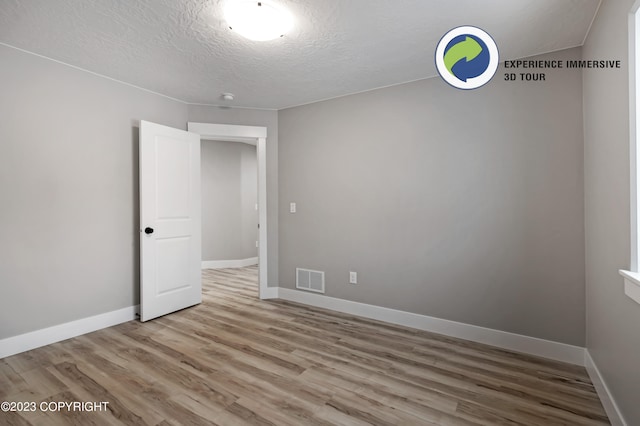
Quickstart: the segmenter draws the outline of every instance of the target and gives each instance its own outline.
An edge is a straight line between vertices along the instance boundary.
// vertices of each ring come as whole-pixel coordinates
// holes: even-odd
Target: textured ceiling
[[[0,0],[0,42],[48,57],[190,103],[225,105],[220,93],[232,91],[237,97],[228,105],[279,109],[375,88],[436,76],[433,58],[436,44],[446,31],[459,25],[475,25],[489,32],[497,42],[502,60],[519,58],[581,45],[598,8],[598,0],[279,0],[295,17],[295,28],[283,38],[265,42],[254,42],[244,39],[227,28],[221,11],[226,0]]]

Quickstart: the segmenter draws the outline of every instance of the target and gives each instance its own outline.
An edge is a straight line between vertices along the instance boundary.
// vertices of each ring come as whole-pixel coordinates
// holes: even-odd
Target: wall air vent
[[[324,276],[324,272],[299,268],[296,268],[296,288],[320,293],[325,293]]]

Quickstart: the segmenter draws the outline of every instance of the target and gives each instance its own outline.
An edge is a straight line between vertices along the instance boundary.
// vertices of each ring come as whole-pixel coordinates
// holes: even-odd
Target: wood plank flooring
[[[35,402],[38,409],[32,412],[0,412],[0,424],[5,425],[356,425],[594,425],[610,424],[584,368],[425,332],[282,301],[260,301],[257,297],[257,268],[249,268],[203,271],[203,304],[145,323],[134,321],[0,360],[0,401]],[[40,404],[61,401],[108,402],[106,411],[39,410]]]

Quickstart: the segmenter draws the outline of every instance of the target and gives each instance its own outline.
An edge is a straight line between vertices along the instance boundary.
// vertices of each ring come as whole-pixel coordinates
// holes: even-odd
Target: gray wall
[[[326,271],[326,295],[577,345],[584,345],[583,150],[581,72],[573,70],[548,71],[545,83],[512,83],[503,81],[500,73],[486,87],[473,91],[455,90],[439,79],[429,79],[285,110],[279,112],[280,285],[294,289],[296,266]],[[546,56],[564,59],[581,56],[578,48]],[[348,285],[348,270],[358,271],[359,285]],[[288,213],[288,203],[297,202],[297,214]]]
[[[218,123],[267,125],[269,129],[269,193],[268,217],[270,261],[270,283],[277,283],[277,115],[275,111],[239,109],[221,109],[194,107],[4,46],[0,48],[0,201],[0,339],[139,304],[138,221],[138,122],[142,119],[184,129],[188,120]]]
[[[617,1],[603,1],[584,47],[583,55],[585,59],[620,59],[625,66],[620,70],[588,70],[584,72],[585,172],[586,257],[587,331],[587,347],[629,425],[640,425],[640,406],[637,401],[640,382],[640,369],[638,365],[640,358],[640,305],[624,295],[623,280],[617,270],[630,268],[630,208],[628,76],[628,42],[627,21],[633,0]]]
[[[185,105],[38,57],[0,46],[0,118],[0,200],[0,338],[6,337],[138,304],[138,237],[138,119],[144,119],[182,129],[186,129],[187,113]]]
[[[188,121],[193,122],[263,126],[267,127],[266,157],[267,165],[267,232],[268,244],[267,248],[268,254],[268,286],[278,287],[279,283],[279,276],[278,272],[279,260],[278,195],[278,111],[272,110],[240,109],[195,105],[189,105],[188,110]]]
[[[255,206],[257,202],[257,170],[256,147],[245,143],[214,141],[203,141],[201,150],[202,178],[202,257],[203,261],[246,259],[258,256],[256,247],[258,215]]]

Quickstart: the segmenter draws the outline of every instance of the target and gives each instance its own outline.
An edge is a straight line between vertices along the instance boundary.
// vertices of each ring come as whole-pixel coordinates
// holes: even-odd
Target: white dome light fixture
[[[230,0],[226,3],[225,12],[225,18],[230,28],[246,38],[256,41],[265,41],[274,39],[283,36],[286,32],[290,30],[293,24],[293,17],[289,12],[270,1]]]

